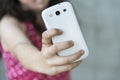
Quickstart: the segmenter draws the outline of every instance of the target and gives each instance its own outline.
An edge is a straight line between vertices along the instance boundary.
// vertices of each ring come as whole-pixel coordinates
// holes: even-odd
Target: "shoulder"
[[[23,23],[16,19],[17,18],[15,18],[11,16],[7,15],[5,16],[4,16],[0,22],[0,31],[1,29],[5,29],[10,28],[8,29],[12,28],[10,29],[17,28],[23,30],[24,30],[23,27]]]
[[[3,17],[0,23],[2,25],[6,24],[6,23],[14,25],[12,24],[20,24],[20,22],[15,18],[11,16],[7,15]]]
[[[30,42],[26,34],[23,30],[22,27],[24,27],[23,24],[24,23],[22,23],[15,18],[10,16],[6,16],[1,20],[0,25],[0,39],[1,37],[0,42],[1,42],[4,49],[7,50],[12,51],[12,48],[15,48],[13,47],[20,43],[29,42]]]

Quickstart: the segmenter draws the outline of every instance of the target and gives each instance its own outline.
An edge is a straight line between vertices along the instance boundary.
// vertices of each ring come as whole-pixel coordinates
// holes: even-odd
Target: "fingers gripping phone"
[[[70,2],[64,2],[57,4],[44,10],[42,13],[42,17],[47,29],[56,28],[63,30],[63,34],[59,36],[56,36],[52,38],[53,43],[67,41],[72,40],[74,42],[74,46],[68,49],[58,52],[58,55],[62,56],[66,56],[71,55],[78,51],[78,50],[82,49],[86,52],[77,60],[79,60],[83,59],[87,57],[89,53],[87,46],[82,34],[80,27],[75,14],[72,6]]]

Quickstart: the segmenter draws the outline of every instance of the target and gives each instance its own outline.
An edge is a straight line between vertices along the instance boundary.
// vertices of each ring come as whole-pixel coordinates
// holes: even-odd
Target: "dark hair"
[[[27,11],[23,9],[19,1],[20,0],[0,0],[0,20],[7,14],[14,17],[20,21],[21,22],[27,21],[32,22],[32,23],[35,27],[36,31],[40,33],[41,35],[42,33],[42,32],[46,29],[41,26],[37,24],[35,14],[34,15],[33,11],[27,10]],[[65,0],[50,0],[50,2],[49,6],[51,6],[57,3],[64,1]],[[1,57],[1,53],[0,55]]]

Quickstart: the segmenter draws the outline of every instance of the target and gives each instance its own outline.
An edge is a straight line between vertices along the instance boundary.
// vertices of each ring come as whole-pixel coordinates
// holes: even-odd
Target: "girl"
[[[74,44],[71,40],[69,41],[61,42],[53,44],[51,42],[52,37],[60,35],[64,32],[60,30],[55,28],[48,30],[46,30],[41,17],[40,15],[41,11],[50,6],[58,2],[60,2],[60,0],[0,0],[0,48],[2,53],[2,57],[4,61],[6,67],[7,75],[7,79],[10,80],[70,80],[70,76],[69,71],[78,66],[81,62],[82,61],[80,61],[73,63],[72,62],[80,57],[81,57],[84,52],[83,50],[78,51],[73,55],[72,55],[65,57],[58,56],[57,53],[62,50],[72,47]]]

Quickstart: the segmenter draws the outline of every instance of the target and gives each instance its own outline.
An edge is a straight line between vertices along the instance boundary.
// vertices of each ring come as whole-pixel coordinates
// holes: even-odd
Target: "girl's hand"
[[[45,31],[42,35],[42,47],[39,59],[39,63],[38,61],[39,64],[37,68],[37,71],[50,75],[55,75],[59,73],[71,70],[76,67],[81,63],[81,61],[75,62],[74,63],[72,62],[80,58],[84,52],[83,50],[78,51],[72,55],[66,57],[58,56],[57,53],[62,50],[72,47],[75,44],[71,41],[69,41],[61,42],[53,44],[51,43],[52,41],[51,42],[52,37],[62,34],[62,31],[58,29],[54,28],[52,29],[51,29],[47,31]]]

